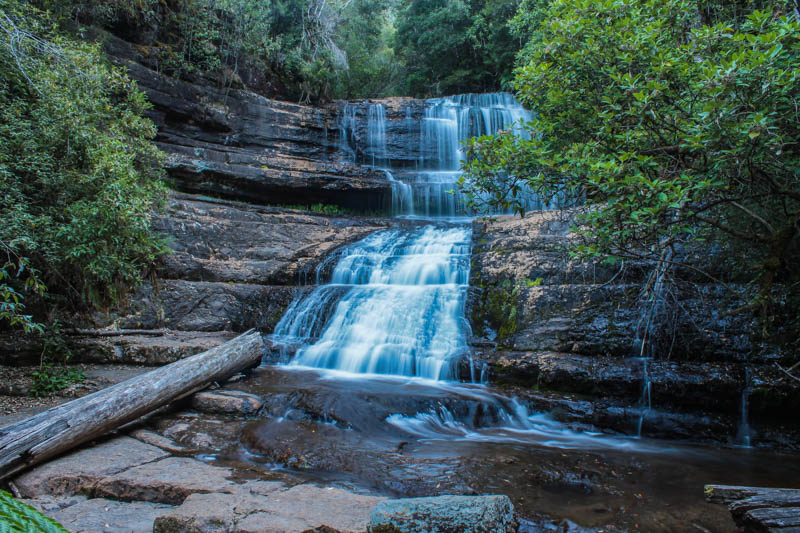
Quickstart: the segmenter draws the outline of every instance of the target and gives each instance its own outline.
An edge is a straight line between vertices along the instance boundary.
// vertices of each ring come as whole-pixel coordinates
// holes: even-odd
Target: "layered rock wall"
[[[574,221],[568,212],[530,212],[525,218],[504,216],[474,222],[470,315],[477,361],[486,362],[491,380],[541,391],[576,394],[584,398],[617,399],[634,419],[656,409],[725,415],[733,438],[744,416],[767,424],[789,425],[784,434],[796,433],[800,394],[798,383],[782,373],[775,365],[785,353],[759,338],[759,322],[749,313],[727,313],[744,303],[730,291],[744,288],[734,280],[727,288],[691,271],[674,271],[658,299],[644,289],[650,286],[655,265],[642,262],[608,266],[598,263],[582,263],[571,258],[569,248],[579,237],[570,231]],[[716,274],[712,257],[685,251],[683,260],[699,262]]]
[[[384,173],[348,161],[345,153],[340,150],[338,108],[334,105],[322,108],[299,105],[273,100],[251,92],[192,83],[171,78],[152,69],[137,47],[112,35],[102,35],[106,51],[115,63],[125,66],[154,106],[149,116],[158,127],[157,144],[168,155],[167,171],[177,188],[186,192],[200,193],[272,205],[310,205],[321,203],[362,211],[386,211],[391,205],[391,185]]]

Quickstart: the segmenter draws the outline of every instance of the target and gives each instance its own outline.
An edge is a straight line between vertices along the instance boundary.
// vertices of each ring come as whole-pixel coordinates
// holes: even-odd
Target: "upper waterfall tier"
[[[455,375],[453,367],[458,355],[467,352],[467,326],[464,317],[464,304],[469,272],[470,230],[467,226],[446,228],[427,226],[414,232],[388,230],[374,234],[347,249],[333,270],[330,284],[319,286],[306,296],[295,301],[277,326],[273,337],[276,341],[308,343],[297,352],[292,364],[357,373],[370,373],[422,377],[432,379],[452,379]]]
[[[492,93],[487,94],[465,94],[423,101],[395,100],[340,104],[338,125],[340,151],[354,163],[359,163],[384,170],[392,185],[392,206],[394,213],[399,215],[454,216],[467,214],[468,210],[464,199],[456,189],[463,155],[462,142],[474,136],[490,135],[504,129],[510,129],[520,135],[525,135],[523,124],[532,118],[531,113],[522,107],[510,93]]]

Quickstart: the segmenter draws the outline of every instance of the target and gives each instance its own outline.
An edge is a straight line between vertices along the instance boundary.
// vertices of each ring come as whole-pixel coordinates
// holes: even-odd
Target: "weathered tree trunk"
[[[704,488],[705,498],[709,503],[727,504],[731,504],[738,501],[754,497],[758,497],[767,499],[771,498],[780,499],[786,496],[791,496],[800,497],[800,489],[759,487],[724,485],[706,485]]]
[[[224,344],[200,354],[178,361],[89,395],[50,409],[23,421],[0,428],[0,479],[35,464],[39,463],[140,417],[161,406],[204,388],[212,382],[224,379],[247,367],[254,366],[262,359],[263,342],[259,333],[252,330]]]
[[[705,490],[706,499],[710,502],[728,504],[735,523],[747,533],[753,533],[785,531],[787,533],[800,531],[800,489],[772,488],[717,485],[706,485]]]

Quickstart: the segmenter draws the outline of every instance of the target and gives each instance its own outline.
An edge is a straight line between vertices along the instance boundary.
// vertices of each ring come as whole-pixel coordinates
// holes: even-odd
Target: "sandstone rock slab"
[[[167,457],[168,453],[156,447],[129,437],[119,437],[92,447],[85,448],[40,466],[18,477],[15,481],[23,496],[34,497],[45,494],[56,495],[69,495],[88,490],[99,480],[137,466],[152,462]]]
[[[510,533],[517,530],[513,512],[513,505],[506,495],[491,495],[489,496],[445,496],[389,500],[379,503],[372,512],[369,525],[369,533]]]
[[[95,533],[103,531],[118,533],[151,533],[153,529],[153,523],[157,516],[169,511],[172,507],[168,505],[145,502],[122,503],[117,501],[96,498],[83,501],[58,510],[46,512],[46,514],[61,524],[72,533]]]
[[[231,488],[231,493],[191,494],[182,505],[157,518],[153,528],[154,533],[212,533],[235,531],[239,533],[274,533],[315,531],[364,532],[368,524],[370,512],[384,498],[352,493],[338,488],[309,485],[300,485],[290,488],[278,482],[250,482]]]
[[[141,501],[179,505],[192,493],[228,492],[235,484],[228,479],[231,475],[231,469],[208,465],[195,459],[182,457],[171,457],[133,468],[118,474],[104,478],[97,483],[94,490],[96,496],[116,499],[124,501]]]

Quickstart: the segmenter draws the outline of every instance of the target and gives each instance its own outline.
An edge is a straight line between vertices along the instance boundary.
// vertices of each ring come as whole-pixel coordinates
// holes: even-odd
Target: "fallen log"
[[[263,342],[259,333],[251,330],[226,343],[207,351],[170,364],[86,396],[50,409],[25,420],[0,428],[0,479],[53,457],[82,443],[101,436],[166,404],[203,389],[213,382],[222,380],[244,369],[258,364],[262,358]]]
[[[738,501],[757,496],[764,498],[786,496],[796,496],[800,495],[800,489],[780,488],[756,487],[725,485],[705,485],[704,490],[705,498],[709,503],[726,504],[730,504]]]
[[[791,508],[762,508],[749,511],[745,514],[742,521],[737,523],[740,527],[744,527],[746,533],[797,533],[800,529],[800,507],[795,507]]]
[[[773,532],[800,533],[800,489],[754,487],[715,485],[705,485],[705,495],[708,502],[727,504],[735,523],[747,533],[762,533]]]
[[[779,492],[762,494],[734,502],[729,505],[729,509],[736,523],[739,524],[744,520],[744,515],[753,510],[757,509],[770,508],[774,509],[781,508],[796,508],[800,507],[800,489],[793,493],[783,492]]]

